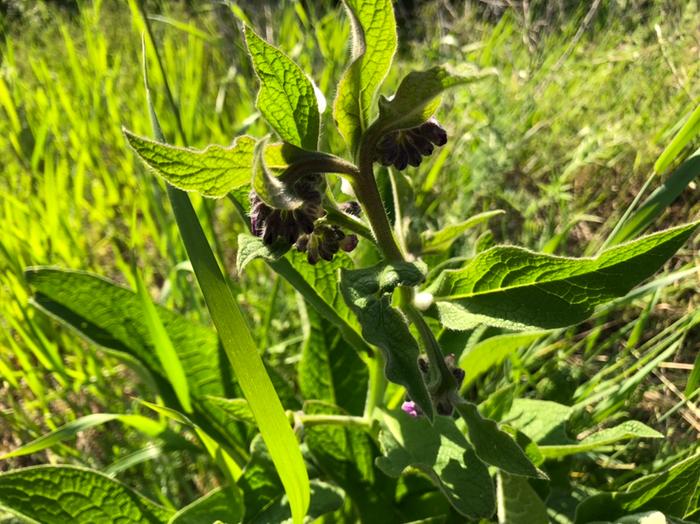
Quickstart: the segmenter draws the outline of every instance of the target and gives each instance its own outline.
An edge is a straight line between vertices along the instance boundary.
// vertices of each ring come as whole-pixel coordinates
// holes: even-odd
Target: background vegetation
[[[451,143],[412,177],[416,205],[413,228],[436,228],[482,211],[503,208],[507,213],[476,229],[455,247],[452,254],[467,256],[496,242],[515,243],[560,255],[593,255],[643,186],[657,157],[697,104],[700,92],[700,12],[697,2],[611,0],[599,2],[453,2],[445,1],[402,3],[396,7],[404,44],[388,92],[409,69],[444,62],[497,68],[499,76],[451,94],[438,117],[449,131]],[[43,263],[93,271],[136,288],[129,265],[135,260],[153,297],[162,304],[208,323],[160,181],[144,171],[123,140],[121,125],[147,135],[150,128],[140,75],[140,35],[128,4],[120,2],[18,2],[0,3],[0,225],[0,455],[72,420],[94,412],[152,414],[133,399],[153,399],[153,390],[116,356],[86,343],[31,308],[23,268]],[[610,455],[578,455],[562,469],[562,484],[575,480],[581,494],[616,487],[642,473],[653,472],[696,451],[700,414],[695,404],[700,375],[692,366],[700,350],[697,240],[674,258],[650,292],[618,301],[584,325],[522,345],[516,354],[469,383],[468,395],[495,417],[514,396],[549,399],[578,408],[570,430],[632,417],[653,426],[668,438],[619,446]],[[148,4],[189,145],[227,144],[244,130],[261,136],[268,131],[254,110],[255,82],[236,24],[236,16],[248,18],[261,35],[277,44],[309,72],[329,101],[346,61],[349,36],[341,7],[332,2],[211,3],[190,1]],[[204,456],[177,436],[155,443],[115,422],[81,433],[76,440],[37,454],[0,462],[0,471],[38,463],[75,463],[103,469],[163,504],[182,506],[221,482]],[[260,263],[232,283],[248,310],[250,323],[290,407],[294,407],[296,370],[304,318],[293,292]],[[233,272],[237,234],[244,229],[229,201],[194,201],[222,262]],[[653,227],[676,224],[698,216],[697,187],[693,181]],[[443,333],[441,343],[457,354],[497,333],[477,329],[465,334]],[[177,134],[163,95],[155,99],[166,137],[177,143]],[[564,523],[573,501],[564,497],[551,514]],[[331,125],[322,140],[342,144]],[[163,84],[153,70],[155,92]],[[137,216],[137,234],[132,234],[132,216]]]

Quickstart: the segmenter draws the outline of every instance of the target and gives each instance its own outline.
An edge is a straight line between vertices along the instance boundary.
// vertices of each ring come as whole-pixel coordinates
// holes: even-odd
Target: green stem
[[[292,416],[293,420],[307,427],[319,425],[329,425],[352,426],[367,429],[370,427],[370,422],[368,418],[346,415],[306,414],[302,412],[287,412]]]
[[[369,227],[368,227],[361,221],[349,215],[330,205],[324,208],[327,214],[326,217],[329,222],[339,226],[346,230],[350,231],[374,243],[375,240]]]

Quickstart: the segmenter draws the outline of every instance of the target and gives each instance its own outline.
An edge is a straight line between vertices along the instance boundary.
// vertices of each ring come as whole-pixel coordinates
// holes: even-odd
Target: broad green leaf
[[[195,191],[207,197],[221,198],[233,190],[250,184],[254,159],[255,139],[246,135],[237,137],[230,147],[211,145],[203,150],[177,147],[136,135],[123,128],[124,134],[129,144],[148,167],[170,184],[185,191]],[[265,163],[274,173],[281,173],[288,165],[294,152],[280,144],[269,144],[265,150]]]
[[[319,131],[319,113],[316,96],[313,84],[298,66],[283,52],[261,39],[247,24],[244,28],[244,35],[254,68],[260,81],[260,89],[257,96],[256,105],[264,117],[284,141],[309,150],[317,150]]]
[[[129,144],[143,161],[160,176],[174,186],[185,191],[196,191],[207,197],[221,198],[234,189],[250,183],[251,171],[253,163],[253,152],[256,142],[254,138],[246,136],[239,136],[230,147],[211,145],[203,150],[188,149],[165,144],[138,136],[125,129],[123,130]]]
[[[680,195],[686,189],[690,183],[700,177],[700,148],[686,159],[640,206],[637,210],[633,212],[611,239],[608,245],[615,245],[633,238],[640,234],[654,222]]]
[[[654,164],[654,171],[659,174],[663,174],[678,156],[683,148],[700,133],[700,105],[698,105],[683,126],[678,132],[667,146]]]
[[[0,507],[4,507],[22,516],[44,524],[93,524],[103,522],[118,522],[126,524],[155,524],[166,523],[173,512],[158,505],[119,482],[93,470],[68,466],[38,466],[14,470],[0,475]]]
[[[583,524],[595,521],[610,521],[623,517],[628,514],[646,511],[660,511],[669,517],[684,518],[688,512],[693,510],[692,501],[700,480],[700,455],[696,454],[675,465],[664,472],[644,477],[628,485],[625,491],[597,494],[586,499],[577,507],[575,524]]]
[[[396,24],[391,0],[344,0],[351,23],[352,35],[352,61],[339,82],[333,109],[333,117],[340,132],[353,154],[356,152],[362,133],[368,128],[373,116],[373,108],[376,95],[390,69],[397,46]]]
[[[634,241],[605,250],[595,258],[567,258],[535,253],[519,247],[496,247],[479,254],[462,269],[443,271],[430,289],[438,304],[437,308],[443,323],[448,328],[463,329],[480,323],[519,330],[562,327],[579,323],[591,315],[595,306],[624,295],[635,286],[656,272],[688,239],[700,223],[696,222],[646,236]],[[448,301],[449,307],[440,309],[440,304]]]
[[[663,438],[663,435],[642,423],[637,421],[631,420],[620,424],[614,427],[601,430],[592,434],[576,443],[559,445],[543,445],[539,446],[539,451],[545,459],[560,458],[568,455],[592,451],[626,440],[638,438]]]
[[[12,451],[0,456],[0,460],[36,453],[66,440],[74,437],[79,433],[93,427],[115,420],[132,427],[151,437],[156,437],[167,428],[156,421],[140,415],[101,413],[96,413],[79,418],[64,425]]]
[[[546,332],[525,332],[521,333],[513,333],[493,336],[479,342],[464,352],[460,357],[459,366],[465,370],[466,374],[462,388],[466,388],[482,375],[501,363],[506,358],[518,350],[538,340],[544,336]]]
[[[497,493],[498,509],[497,514],[499,524],[549,524],[546,506],[526,478],[506,474],[500,471],[497,476]]]
[[[340,288],[347,304],[357,317],[362,328],[362,333],[365,340],[381,349],[385,358],[385,375],[391,381],[405,387],[411,398],[431,420],[433,415],[433,406],[424,380],[417,363],[419,352],[418,344],[411,334],[406,320],[401,312],[391,306],[391,292],[397,285],[415,286],[423,280],[423,274],[416,266],[406,263],[388,265],[379,265],[358,270],[340,270]]]
[[[486,465],[478,459],[474,451],[450,417],[437,417],[432,426],[426,418],[413,418],[402,412],[392,414],[384,412],[379,437],[380,447],[384,456],[377,458],[376,465],[389,476],[397,477],[409,466],[417,468],[424,472],[446,497],[452,506],[462,515],[472,518],[489,518],[495,510],[495,497],[493,485]]]
[[[137,284],[137,291],[141,301],[144,320],[150,336],[150,341],[155,351],[161,366],[183,409],[188,413],[192,413],[192,406],[187,378],[178,355],[158,313],[138,272],[134,265],[132,272]]]
[[[226,486],[215,489],[186,506],[173,515],[167,524],[208,524],[220,521],[224,524],[236,524],[241,521],[244,511],[242,497],[240,491],[237,487]]]
[[[396,130],[413,128],[425,123],[435,112],[439,106],[441,93],[447,89],[479,80],[494,73],[489,71],[485,73],[480,72],[467,76],[453,75],[443,67],[434,67],[424,71],[409,73],[401,82],[392,100],[383,97],[379,98],[379,117],[372,128],[380,135]]]
[[[460,223],[449,225],[438,231],[432,231],[421,234],[422,244],[422,248],[421,252],[423,255],[438,254],[447,251],[458,238],[466,231],[486,221],[495,216],[501,215],[505,213],[503,210],[495,210],[478,214]]]
[[[75,330],[81,335],[99,345],[132,355],[145,363],[147,367],[164,378],[165,374],[156,353],[143,313],[141,301],[136,293],[106,279],[90,273],[52,268],[35,267],[26,270],[27,281],[35,291],[33,302],[39,309]],[[213,331],[160,306],[155,307],[177,353],[188,380],[189,390],[192,396],[215,395],[224,395],[221,377],[217,336]]]
[[[374,469],[374,448],[368,434],[364,429],[346,426],[328,425],[312,425],[304,427],[305,441],[313,458],[323,472],[347,493],[357,511],[360,522],[394,522],[399,520],[399,516],[393,505],[386,504],[387,499],[393,499],[396,488],[395,482]],[[304,405],[304,414],[348,414],[338,408],[321,402],[307,401]]]
[[[507,423],[522,432],[539,445],[569,443],[573,441],[566,435],[566,424],[574,411],[571,407],[551,401],[532,399],[515,399],[512,404],[511,411],[503,418]]]
[[[266,442],[273,462],[283,484],[288,497],[294,524],[301,524],[308,509],[310,493],[308,474],[300,451],[298,442],[285,414],[284,410],[267,373],[244,316],[212,251],[188,195],[168,184],[168,194],[183,242],[212,319],[240,387],[251,408],[262,437]],[[156,138],[164,140],[151,100],[147,76],[144,74],[149,109]]]
[[[455,403],[455,408],[466,423],[468,430],[468,438],[478,457],[485,463],[496,467],[510,474],[535,478],[547,478],[544,474],[532,463],[525,453],[510,435],[499,429],[496,422],[482,417],[475,404],[463,400]]]
[[[362,393],[367,390],[368,374],[366,365],[332,325],[326,321],[313,309],[307,309],[300,303],[304,338],[298,370],[298,383],[302,396],[307,399],[323,400],[343,408],[354,415],[362,415],[365,399]]]

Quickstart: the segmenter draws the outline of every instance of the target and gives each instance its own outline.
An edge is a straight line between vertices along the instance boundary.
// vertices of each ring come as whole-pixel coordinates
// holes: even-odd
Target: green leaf
[[[137,294],[102,277],[86,272],[40,267],[26,269],[26,280],[35,291],[33,302],[40,310],[75,330],[81,335],[99,345],[133,355],[154,372],[165,378],[165,373],[157,356],[149,330],[144,318],[141,300]],[[192,396],[224,395],[220,370],[218,339],[214,331],[160,306],[154,306],[177,352],[188,381],[189,390]]]
[[[277,249],[273,246],[269,246],[263,243],[261,238],[245,233],[241,233],[238,237],[238,247],[236,263],[238,273],[241,274],[247,265],[251,262],[257,259],[261,259],[267,262],[272,262],[278,260],[287,250],[286,245],[283,250]]]
[[[459,367],[465,370],[466,374],[462,387],[463,391],[478,378],[502,362],[506,358],[518,350],[542,338],[547,333],[543,332],[519,332],[493,336],[479,342],[465,351],[460,358]]]
[[[311,454],[323,473],[346,492],[357,511],[360,522],[396,522],[400,518],[396,509],[385,501],[393,499],[396,489],[395,482],[374,469],[374,448],[367,432],[363,429],[349,426],[327,425],[309,425],[304,427],[305,441]],[[331,414],[346,415],[347,413],[337,407],[322,402],[308,401],[304,405],[304,414]]]
[[[635,286],[656,272],[688,239],[700,223],[696,222],[646,236],[634,241],[605,250],[595,258],[567,258],[535,253],[519,247],[496,247],[479,254],[462,269],[443,271],[430,289],[438,304],[437,309],[444,326],[454,329],[463,329],[480,323],[519,330],[562,327],[579,323],[591,315],[595,306],[624,295]],[[448,307],[440,307],[447,300]]]
[[[229,192],[250,185],[254,160],[254,152],[257,141],[252,137],[243,135],[236,138],[230,147],[211,145],[203,150],[177,147],[136,135],[126,129],[122,129],[129,144],[147,166],[171,185],[185,191],[195,191],[207,197],[218,198],[225,197]],[[277,143],[267,145],[265,152],[265,165],[277,175],[285,170],[292,161],[296,160],[297,149]]]
[[[264,366],[244,316],[212,251],[188,195],[169,185],[168,194],[183,242],[212,319],[220,338],[224,350],[233,369],[241,389],[250,406],[261,434],[267,445],[271,456],[289,498],[294,524],[301,524],[308,509],[310,493],[308,476],[298,442]],[[159,140],[163,138],[151,101],[147,78],[145,77],[148,103],[154,132]]]
[[[550,521],[547,514],[547,508],[536,492],[530,485],[526,478],[510,475],[500,472],[497,477],[498,519],[499,524],[548,524]]]
[[[700,133],[700,105],[698,105],[683,126],[678,132],[667,146],[654,164],[654,171],[659,174],[663,174],[678,156],[684,147]]]
[[[210,524],[219,521],[224,524],[236,524],[240,522],[243,516],[244,510],[242,497],[240,491],[237,487],[226,486],[215,489],[186,506],[173,515],[167,524]]]
[[[663,435],[642,423],[637,421],[631,420],[622,423],[614,427],[601,430],[590,435],[577,443],[558,445],[543,445],[539,446],[539,451],[545,459],[559,458],[573,454],[593,451],[626,440],[638,438],[663,438]]]
[[[352,33],[352,61],[340,80],[333,108],[333,116],[339,131],[354,154],[357,149],[362,134],[369,126],[372,119],[375,96],[390,68],[397,45],[396,24],[391,0],[377,0],[372,2],[361,0],[344,0],[351,23]]]
[[[137,285],[137,289],[141,302],[144,320],[149,332],[151,342],[161,366],[181,405],[188,414],[192,412],[189,387],[186,375],[179,357],[155,307],[135,266],[131,269]]]
[[[167,522],[171,515],[171,511],[158,505],[119,482],[93,470],[67,466],[39,466],[14,470],[0,475],[0,507],[8,508],[15,513],[43,524],[92,524],[102,522],[114,522],[140,524],[154,524]]]
[[[574,411],[571,407],[551,401],[521,398],[513,400],[511,411],[503,418],[512,426],[521,431],[536,443],[541,444],[559,444],[572,442],[566,433],[566,424]]]
[[[655,510],[663,512],[667,517],[684,518],[688,512],[693,510],[692,501],[700,480],[700,455],[695,454],[663,472],[638,479],[629,485],[625,491],[597,494],[586,499],[577,506],[575,524],[583,524],[595,521],[611,521],[632,513]]]
[[[260,81],[260,89],[257,96],[256,105],[264,117],[284,141],[309,150],[317,150],[319,131],[319,113],[316,96],[313,84],[298,66],[283,52],[261,39],[247,24],[244,28],[244,35],[254,68]]]
[[[390,100],[380,96],[379,103],[379,117],[373,127],[379,135],[402,129],[408,129],[416,127],[426,122],[435,112],[439,106],[441,93],[447,89],[479,80],[494,73],[490,71],[484,73],[480,72],[467,76],[453,75],[443,67],[434,67],[424,71],[409,73],[401,82],[394,97]]]
[[[459,513],[470,518],[489,518],[495,510],[495,495],[488,469],[477,457],[474,451],[451,418],[437,416],[433,425],[425,418],[413,418],[402,412],[394,414],[383,412],[379,441],[383,456],[376,459],[377,466],[388,475],[398,477],[407,467],[412,466],[424,472],[446,497],[450,503]]]
[[[433,406],[425,383],[417,363],[419,352],[418,344],[411,334],[406,320],[400,311],[392,307],[390,293],[398,285],[414,286],[422,281],[423,275],[417,267],[408,263],[390,264],[355,270],[341,269],[340,280],[340,288],[346,302],[361,324],[363,337],[366,341],[379,347],[382,351],[386,360],[385,367],[385,375],[389,380],[405,387],[410,397],[431,420],[433,415]]]
[[[510,474],[535,478],[548,478],[530,460],[513,438],[505,432],[499,429],[496,422],[482,417],[475,404],[463,400],[455,403],[455,408],[467,424],[469,441],[480,459],[487,464],[494,466]]]
[[[298,378],[299,388],[304,398],[323,400],[343,408],[355,415],[362,415],[365,399],[363,393],[367,390],[368,372],[365,364],[330,323],[322,319],[314,309],[307,310],[304,305],[300,304],[304,333],[304,338],[298,370]]]
[[[611,245],[615,245],[635,237],[640,234],[647,228],[675,201],[691,182],[700,177],[700,148],[686,159],[640,206],[637,210],[633,212],[608,243]]]
[[[221,438],[215,438],[207,431],[184,414],[177,410],[161,405],[142,400],[139,400],[142,405],[164,416],[193,429],[197,435],[210,456],[215,461],[222,471],[232,482],[239,478],[242,472],[242,465],[246,462],[237,443],[227,442],[227,438],[232,436],[224,431]]]
[[[506,213],[502,210],[495,210],[478,214],[460,223],[449,225],[438,231],[421,233],[422,245],[421,255],[439,254],[449,250],[453,243],[467,230],[487,221],[491,218]]]
[[[44,435],[10,452],[0,455],[0,460],[31,454],[44,450],[58,443],[74,437],[79,433],[93,427],[115,420],[130,426],[151,437],[155,437],[165,430],[164,426],[156,421],[140,415],[101,413],[96,413],[75,419]]]
[[[160,176],[172,185],[185,191],[196,191],[207,197],[221,198],[232,190],[250,183],[253,161],[253,153],[256,142],[254,138],[247,136],[239,136],[230,147],[211,145],[203,150],[182,148],[158,142],[138,136],[125,129],[123,131],[129,144],[143,161]]]

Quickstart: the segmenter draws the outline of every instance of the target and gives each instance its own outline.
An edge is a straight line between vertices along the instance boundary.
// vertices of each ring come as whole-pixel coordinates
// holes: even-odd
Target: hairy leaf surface
[[[397,45],[396,24],[391,0],[344,0],[349,15],[352,29],[352,61],[340,80],[333,108],[333,116],[339,130],[353,153],[357,150],[362,132],[369,127],[372,118],[375,96],[390,68]]]
[[[430,419],[433,414],[433,406],[425,383],[417,364],[419,353],[418,344],[411,334],[406,320],[401,312],[391,306],[390,292],[398,285],[414,286],[422,281],[423,275],[417,267],[408,263],[380,265],[357,270],[341,270],[340,287],[346,302],[357,317],[362,328],[363,337],[370,343],[380,347],[386,360],[385,374],[388,379],[405,387],[412,400],[416,402]]]
[[[284,141],[309,150],[315,150],[318,144],[319,126],[320,119],[316,96],[313,84],[300,68],[284,52],[262,40],[250,27],[244,26],[244,34],[253,65],[260,82],[260,88],[256,102],[256,107]]]
[[[451,419],[446,417],[437,417],[432,426],[426,418],[413,418],[402,412],[395,414],[383,412],[382,420],[383,424],[379,436],[379,442],[384,456],[377,458],[376,465],[388,475],[397,477],[409,466],[415,467],[426,473],[458,512],[470,518],[486,518],[491,516],[495,510],[495,497],[493,485],[486,465],[478,459],[473,449]]]
[[[117,520],[126,524],[153,524],[166,523],[173,512],[158,505],[127,487],[123,484],[94,470],[69,466],[38,466],[11,471],[0,475],[0,505],[10,509],[14,512],[43,524],[93,524],[99,522],[113,522]]]
[[[431,287],[441,319],[446,326],[455,329],[467,329],[481,323],[517,330],[563,327],[581,322],[591,315],[595,306],[624,295],[635,286],[653,274],[687,241],[700,222],[689,224],[666,230],[608,249],[595,258],[566,258],[537,253],[518,247],[495,247],[478,255],[462,269],[444,271]]]

